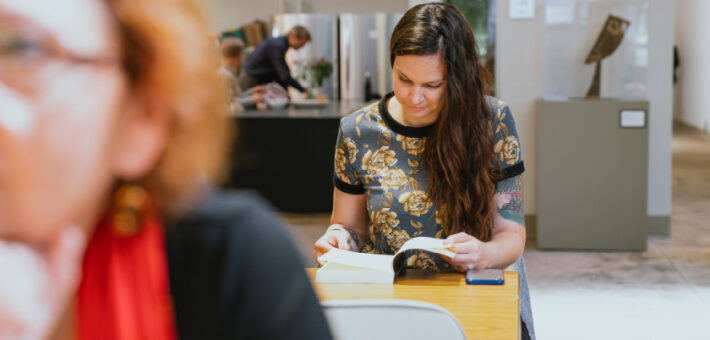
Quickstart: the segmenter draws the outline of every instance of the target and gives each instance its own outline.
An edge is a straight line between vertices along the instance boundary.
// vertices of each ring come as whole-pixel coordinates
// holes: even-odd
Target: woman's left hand
[[[450,250],[457,254],[452,258],[445,256],[439,255],[442,259],[446,260],[454,269],[460,272],[464,272],[469,269],[479,269],[488,268],[485,253],[486,244],[474,237],[464,232],[461,232],[450,236],[444,241],[444,245],[452,245]]]

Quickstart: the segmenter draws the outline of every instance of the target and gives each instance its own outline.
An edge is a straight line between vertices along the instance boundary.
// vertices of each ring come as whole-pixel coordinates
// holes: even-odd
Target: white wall
[[[676,2],[675,25],[675,42],[678,47],[678,51],[681,64],[678,74],[677,92],[678,96],[678,113],[676,118],[686,123],[706,131],[710,131],[710,97],[707,93],[710,85],[710,36],[707,35],[710,31],[710,1],[704,0],[680,0]]]
[[[535,18],[531,20],[511,20],[508,16],[509,0],[497,0],[497,12],[496,41],[497,45],[496,76],[498,96],[508,103],[515,117],[526,166],[525,179],[525,214],[535,214],[537,210],[536,198],[537,194],[537,135],[535,101],[542,96],[543,76],[542,72],[544,11],[545,0],[536,0]],[[648,97],[650,102],[649,117],[649,171],[648,214],[654,216],[669,216],[671,201],[671,155],[670,151],[672,124],[672,90],[671,86],[673,19],[674,1],[662,0],[650,0],[649,33]]]
[[[535,18],[531,20],[511,20],[508,16],[509,0],[497,0],[496,5],[497,20],[496,27],[496,70],[497,96],[508,104],[516,120],[516,125],[522,149],[526,170],[524,174],[524,188],[525,214],[536,214],[537,208],[536,198],[537,194],[537,142],[535,101],[543,95],[542,64],[543,27],[544,1],[536,0]]]
[[[673,90],[672,79],[674,15],[675,1],[663,0],[651,0],[650,4],[648,24],[649,34],[649,54],[647,74],[647,87],[649,102],[649,148],[648,159],[649,163],[648,172],[648,215],[653,216],[671,216],[671,151],[673,108]]]
[[[280,12],[293,13],[299,12],[310,13],[340,13],[405,12],[409,7],[409,0],[261,0],[257,2],[249,0],[206,0],[205,3],[211,16],[215,32],[237,27],[255,20],[259,19],[271,25],[271,16]]]
[[[258,2],[258,6],[254,1],[235,0],[206,0],[205,3],[211,18],[212,26],[215,33],[225,30],[239,27],[244,24],[250,23],[257,19],[264,21],[270,25],[270,19],[271,15],[280,12],[280,0],[262,0]]]

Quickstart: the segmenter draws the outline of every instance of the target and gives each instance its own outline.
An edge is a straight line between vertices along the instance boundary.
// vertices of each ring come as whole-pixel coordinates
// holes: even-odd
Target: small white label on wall
[[[509,5],[509,15],[510,19],[534,19],[535,13],[535,0],[510,0]]]
[[[620,115],[620,126],[623,128],[642,128],[646,127],[646,110],[621,110]]]

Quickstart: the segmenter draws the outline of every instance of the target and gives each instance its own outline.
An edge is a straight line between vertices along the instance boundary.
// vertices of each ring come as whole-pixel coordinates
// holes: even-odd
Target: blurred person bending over
[[[245,107],[253,107],[256,103],[264,101],[264,95],[266,91],[266,86],[260,85],[244,90],[238,85],[238,76],[243,60],[243,44],[241,40],[233,37],[229,37],[222,40],[221,45],[222,62],[220,66],[219,73],[225,82],[228,90],[228,100],[231,111],[243,111]]]
[[[268,83],[274,81],[286,89],[290,86],[301,92],[307,92],[296,80],[291,77],[289,68],[285,59],[286,52],[291,48],[298,50],[311,40],[310,32],[303,26],[294,26],[289,31],[287,35],[269,38],[265,40],[254,49],[247,57],[244,63],[244,67],[239,78],[239,83],[242,88],[250,88],[254,86]]]
[[[217,59],[208,41],[208,25],[196,0],[64,0],[49,2],[37,0],[0,0],[0,257],[0,339],[320,339],[330,338],[327,324],[296,251],[280,223],[263,201],[249,194],[216,192],[209,185],[223,174],[230,134],[224,95],[211,61]]]

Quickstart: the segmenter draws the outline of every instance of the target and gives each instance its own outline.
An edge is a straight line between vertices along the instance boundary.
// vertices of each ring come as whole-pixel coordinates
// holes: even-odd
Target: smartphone
[[[499,269],[471,269],[466,271],[466,283],[472,285],[500,285],[504,284],[504,279],[503,270]]]

